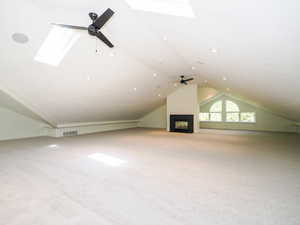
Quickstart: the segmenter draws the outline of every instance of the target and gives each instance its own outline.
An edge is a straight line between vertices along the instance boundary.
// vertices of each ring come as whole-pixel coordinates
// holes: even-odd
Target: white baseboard
[[[63,137],[65,132],[70,132],[74,131],[78,133],[78,135],[88,134],[101,132],[108,131],[125,129],[138,127],[138,120],[125,120],[121,121],[111,121],[97,122],[79,123],[63,124],[56,126],[58,127],[53,129],[49,131],[48,132],[48,136],[57,137]]]

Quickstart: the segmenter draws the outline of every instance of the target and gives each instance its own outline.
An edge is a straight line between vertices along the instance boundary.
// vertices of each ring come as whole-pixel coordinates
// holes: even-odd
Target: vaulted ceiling
[[[179,75],[195,75],[197,84],[204,85],[206,79],[209,85],[243,95],[292,119],[300,121],[300,76],[300,54],[298,41],[300,36],[299,26],[300,18],[300,2],[295,0],[260,0],[246,1],[232,0],[222,1],[212,0],[208,1],[200,0],[164,0],[165,4],[185,4],[193,10],[194,16],[172,15],[133,9],[125,0],[87,0],[81,1],[59,0],[1,0],[0,5],[0,24],[1,28],[0,43],[0,88],[2,88],[44,119],[54,124],[111,120],[137,119],[145,113],[163,102],[166,95],[174,90],[174,82]],[[115,11],[115,15],[103,29],[103,33],[115,44],[115,48],[110,49],[101,42],[83,31],[77,31],[81,36],[57,67],[35,61],[34,57],[52,28],[51,22],[86,26],[90,24],[88,14],[91,10],[100,14],[109,7]],[[13,33],[25,33],[30,40],[24,44],[17,43],[12,40]],[[163,2],[163,0],[146,0],[152,2]]]

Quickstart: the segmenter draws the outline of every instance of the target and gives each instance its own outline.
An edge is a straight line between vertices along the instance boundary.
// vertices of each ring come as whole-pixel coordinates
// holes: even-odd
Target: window
[[[42,63],[48,64],[52,66],[58,66],[63,59],[67,53],[79,38],[80,36],[81,35],[77,32],[70,29],[64,28],[56,26],[53,26],[50,32],[40,48],[37,53],[34,59],[35,60]]]
[[[256,114],[253,112],[242,112],[241,115],[241,122],[250,123],[255,123],[256,121]]]
[[[254,112],[240,112],[240,108],[239,107],[235,102],[229,100],[223,101],[221,100],[216,102],[210,107],[209,112],[200,112],[199,117],[200,121],[205,122],[222,122],[224,117],[226,123],[227,122],[231,123],[233,122],[238,123],[236,122],[245,123],[256,123],[256,113]],[[224,112],[223,110],[223,104],[225,108]]]
[[[226,121],[229,122],[239,122],[239,113],[227,113],[226,116]]]
[[[200,113],[200,121],[204,121],[221,122],[222,120],[222,108],[223,102],[221,101],[219,101],[215,103],[210,107],[209,113]]]
[[[240,120],[240,115],[239,111],[240,112],[239,108],[237,104],[231,101],[227,100],[226,103],[226,122],[239,122]]]
[[[210,121],[219,122],[223,121],[222,120],[222,101],[219,101],[215,103],[211,106],[210,111]]]
[[[209,121],[210,120],[209,113],[201,113],[199,114],[200,116],[199,117],[200,121]]]

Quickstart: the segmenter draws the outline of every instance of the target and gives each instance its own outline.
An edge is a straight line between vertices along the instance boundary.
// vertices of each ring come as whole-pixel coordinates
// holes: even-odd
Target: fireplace
[[[176,132],[193,133],[194,131],[194,116],[192,115],[170,115],[170,131],[172,132]]]

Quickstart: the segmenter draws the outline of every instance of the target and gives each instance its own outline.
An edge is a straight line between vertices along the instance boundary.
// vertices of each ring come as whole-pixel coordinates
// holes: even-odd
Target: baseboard
[[[62,124],[57,126],[57,128],[56,128],[51,131],[50,131],[48,135],[54,137],[63,137],[66,132],[77,132],[77,135],[79,135],[95,133],[107,131],[118,130],[138,127],[138,120],[124,120],[120,121],[110,121],[96,122],[80,123]]]

